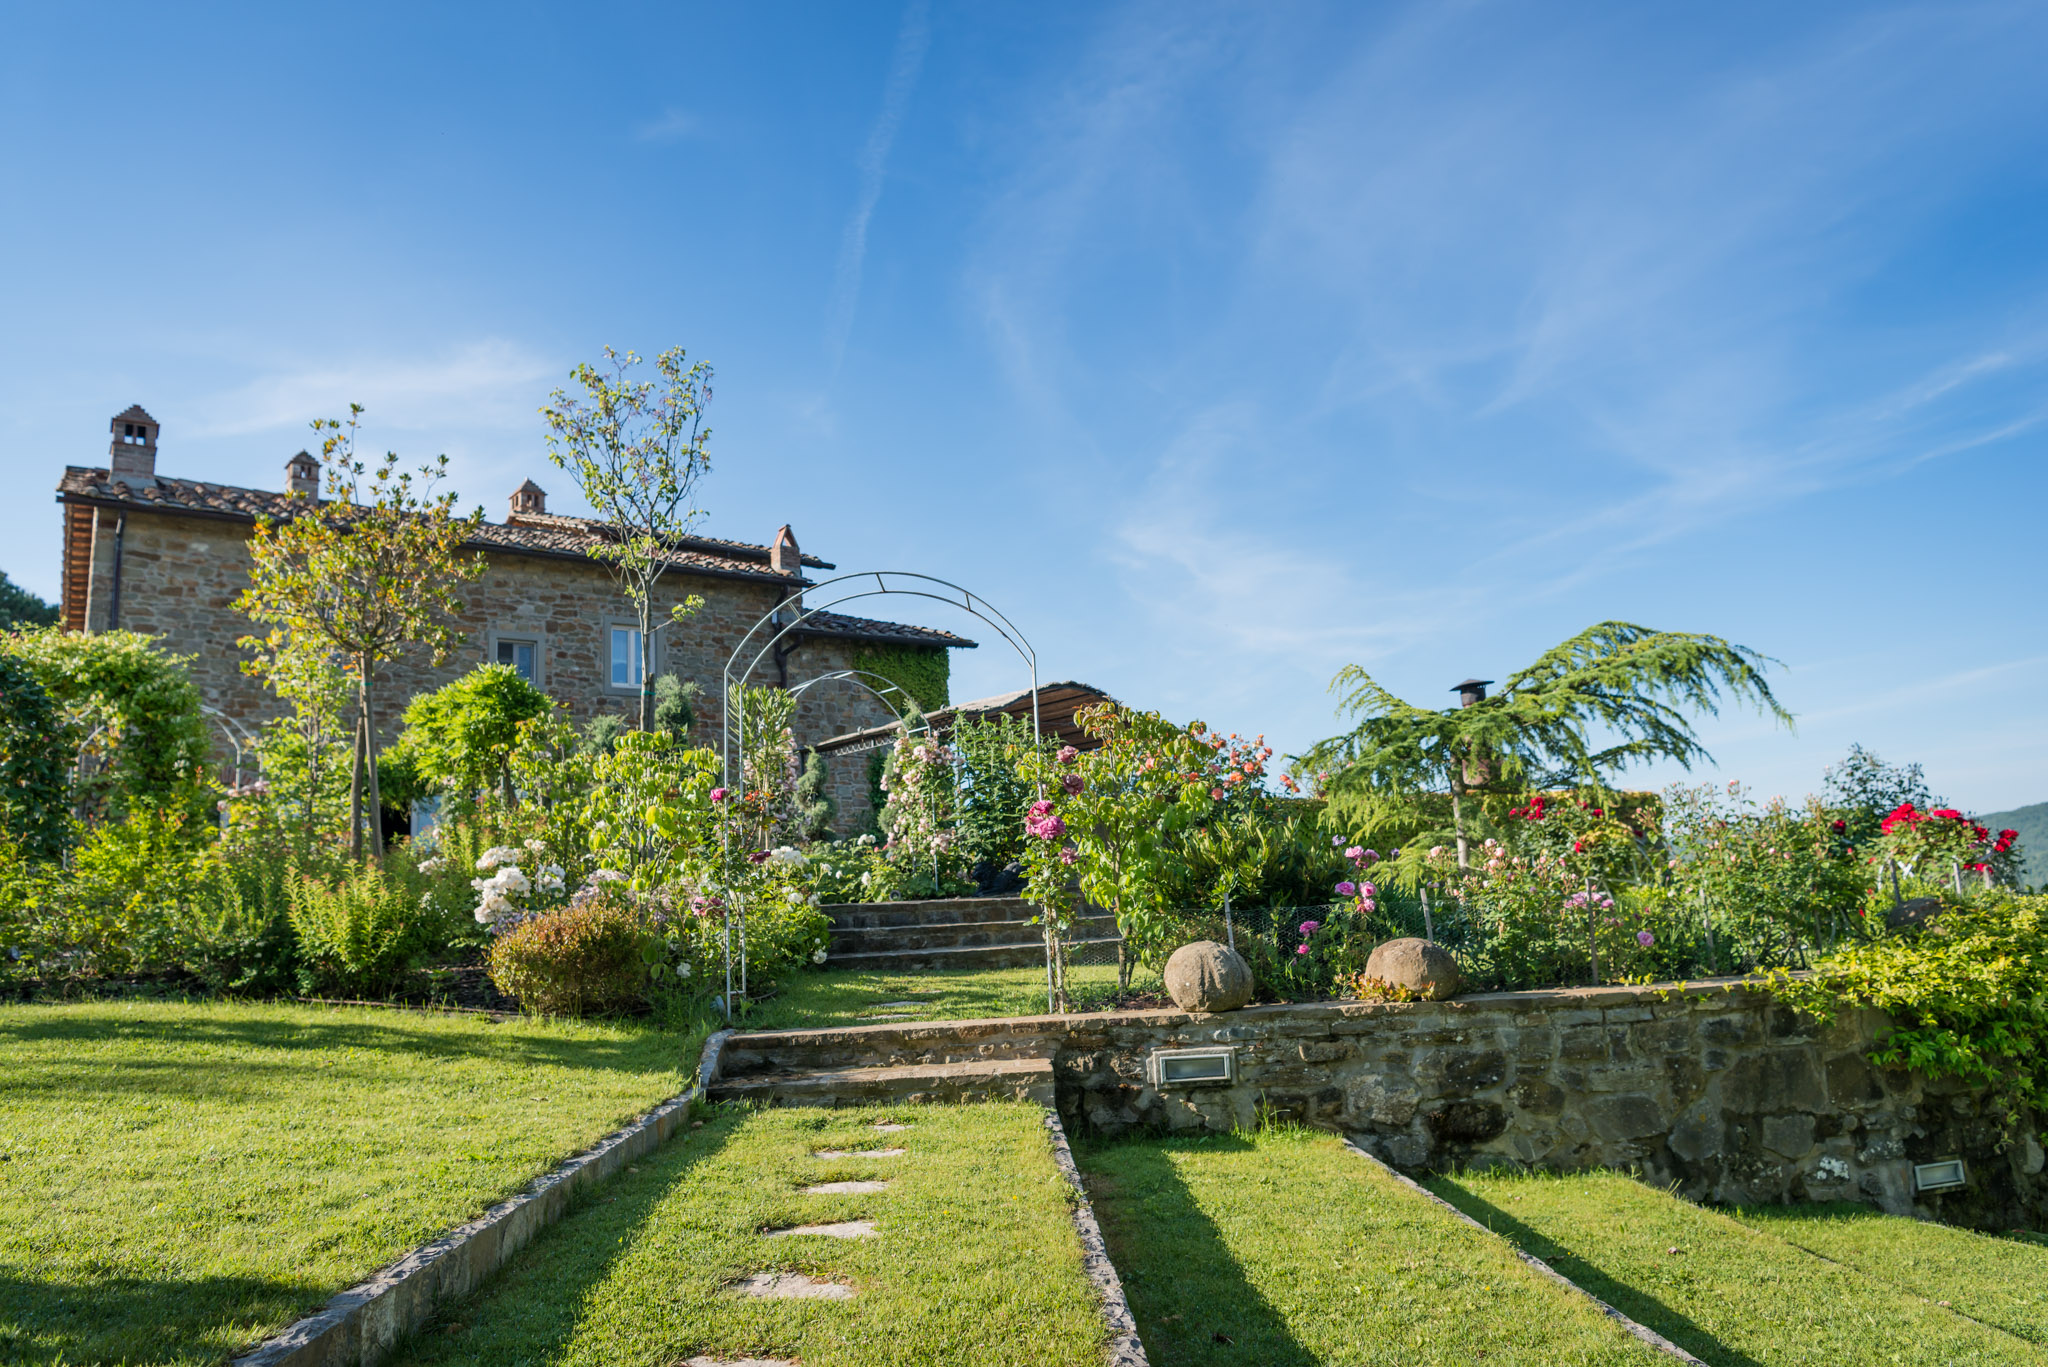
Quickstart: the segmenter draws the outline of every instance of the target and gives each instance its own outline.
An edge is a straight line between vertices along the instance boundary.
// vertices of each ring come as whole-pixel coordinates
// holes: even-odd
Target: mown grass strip
[[[682,1058],[696,1043],[635,1026],[552,1023],[451,1014],[275,1005],[117,1003],[0,1007],[0,1353],[0,1361],[215,1363],[320,1307],[330,1295],[487,1207],[687,1084]]]
[[[744,1030],[806,1029],[872,1023],[881,1016],[939,1020],[1030,1016],[1047,1014],[1045,969],[1041,967],[920,972],[849,971],[830,969],[789,975],[776,998],[753,1006],[737,1024]],[[1114,965],[1071,966],[1068,982],[1078,1010],[1104,1006],[1116,989],[1117,971]],[[884,1006],[914,1000],[917,1007]]]
[[[1152,1362],[1162,1367],[1419,1363],[1652,1364],[1664,1360],[1583,1299],[1538,1278],[1505,1244],[1457,1221],[1358,1159],[1335,1136],[1274,1129],[1253,1135],[1214,1135],[1084,1146],[1078,1158]]]
[[[1741,1209],[1733,1213],[1739,1221],[1886,1283],[2042,1345],[2048,1345],[2048,1248],[2031,1241],[1976,1232],[1883,1213],[1863,1205],[1842,1203]]]
[[[695,1356],[787,1358],[815,1367],[880,1367],[884,1364],[1065,1364],[1100,1367],[1107,1335],[1083,1272],[1066,1181],[1055,1165],[1039,1109],[1017,1103],[876,1110],[726,1111],[666,1147],[538,1239],[477,1295],[452,1307],[392,1361],[396,1364],[669,1365]],[[734,1292],[739,1279],[757,1272],[796,1272],[854,1289],[847,1300],[753,1299]],[[866,1219],[876,1221],[874,1238],[763,1237],[768,1229]],[[825,1181],[887,1181],[881,1192],[805,1196],[801,1187]],[[911,1121],[910,1128],[881,1135],[871,1126],[884,1116]],[[903,1147],[898,1157],[864,1158],[862,1149]],[[845,1150],[845,1157],[819,1159],[817,1150]]]
[[[2033,1345],[1797,1247],[1779,1238],[1616,1173],[1520,1174],[1497,1172],[1433,1179],[1429,1188],[1542,1259],[1587,1290],[1716,1367],[1769,1363],[1774,1367],[1839,1367],[1842,1363],[1956,1364],[2030,1364],[2048,1361]]]

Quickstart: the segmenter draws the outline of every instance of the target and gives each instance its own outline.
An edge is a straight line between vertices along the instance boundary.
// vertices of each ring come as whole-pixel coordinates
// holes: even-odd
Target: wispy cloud
[[[913,92],[929,42],[929,0],[913,0],[904,12],[884,90],[882,107],[858,159],[859,182],[855,206],[844,227],[828,308],[825,342],[830,369],[836,375],[842,361],[855,318],[861,286],[869,226],[882,193],[889,156]]]
[[[661,116],[637,126],[634,137],[643,142],[666,143],[690,139],[701,135],[703,126],[701,119],[696,115],[687,111],[672,107],[664,110]]]
[[[303,427],[314,419],[345,415],[349,402],[362,403],[376,426],[412,431],[477,429],[499,431],[531,427],[549,381],[560,380],[566,369],[516,342],[493,338],[464,345],[434,356],[312,361],[270,373],[194,402],[194,436],[236,436]]]

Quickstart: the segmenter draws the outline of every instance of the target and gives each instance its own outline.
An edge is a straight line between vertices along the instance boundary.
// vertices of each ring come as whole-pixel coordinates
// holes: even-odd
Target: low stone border
[[[1117,1273],[1108,1256],[1106,1246],[1069,1145],[1065,1131],[1056,1110],[1047,1109],[1044,1120],[1051,1138],[1056,1162],[1074,1190],[1076,1200],[1071,1213],[1083,1253],[1084,1268],[1099,1297],[1102,1317],[1112,1336],[1105,1356],[1109,1367],[1150,1367]]]
[[[1629,1317],[1560,1273],[1543,1260],[1507,1240],[1509,1246],[1516,1256],[1540,1275],[1565,1289],[1569,1293],[1589,1301],[1633,1336],[1651,1348],[1681,1362],[1707,1367],[1702,1361],[1668,1339]],[[1398,1171],[1347,1138],[1343,1141],[1351,1151],[1378,1168],[1390,1178],[1470,1227],[1483,1233],[1501,1237],[1468,1214]]]
[[[332,1298],[323,1309],[293,1324],[232,1362],[232,1367],[371,1367],[430,1316],[438,1303],[476,1288],[522,1247],[565,1214],[575,1193],[612,1177],[626,1162],[651,1152],[673,1135],[718,1074],[721,1050],[733,1031],[723,1030],[706,1040],[695,1082],[687,1092],[664,1103],[533,1182],[523,1192],[490,1208],[483,1216],[449,1231]]]

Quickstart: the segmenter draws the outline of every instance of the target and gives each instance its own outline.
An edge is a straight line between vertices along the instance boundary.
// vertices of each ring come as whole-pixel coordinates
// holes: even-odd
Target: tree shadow
[[[11,1363],[158,1362],[216,1363],[247,1344],[255,1326],[282,1326],[317,1308],[326,1296],[303,1284],[244,1277],[166,1278],[109,1277],[82,1282],[63,1282],[0,1274],[0,1361]]]
[[[1203,1211],[1167,1156],[1172,1142],[1140,1141],[1124,1145],[1088,1146],[1080,1156],[1092,1203],[1151,1361],[1164,1367],[1221,1367],[1256,1363],[1263,1367],[1316,1367],[1320,1360],[1294,1339],[1283,1317],[1249,1281],[1214,1221]],[[1207,1151],[1246,1150],[1253,1146],[1240,1138],[1213,1135],[1194,1140]],[[1115,1152],[1114,1174],[1098,1160]]]
[[[745,1112],[729,1112],[710,1119],[702,1129],[686,1131],[637,1164],[639,1172],[623,1172],[607,1183],[579,1194],[569,1213],[523,1248],[476,1291],[438,1306],[432,1319],[385,1358],[386,1367],[409,1367],[413,1364],[502,1364],[559,1360],[588,1312],[592,1293],[633,1246],[633,1236],[691,1170],[720,1152],[747,1117]]]
[[[1543,1234],[1447,1177],[1439,1177],[1428,1184],[1432,1191],[1528,1253],[1538,1257],[1581,1288],[1708,1363],[1718,1367],[1764,1367],[1759,1361],[1725,1344],[1687,1316],[1604,1270],[1593,1258],[1572,1249]]]

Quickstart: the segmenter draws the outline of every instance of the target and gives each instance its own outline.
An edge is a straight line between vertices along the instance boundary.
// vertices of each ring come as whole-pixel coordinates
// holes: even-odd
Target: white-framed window
[[[511,666],[527,683],[539,686],[539,645],[538,641],[500,636],[495,641],[495,663]]]
[[[608,627],[608,682],[611,689],[640,691],[642,684],[641,632],[634,626],[613,624]]]

